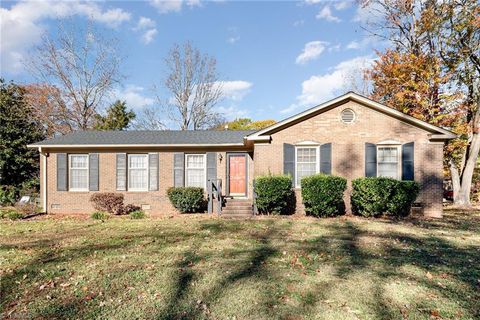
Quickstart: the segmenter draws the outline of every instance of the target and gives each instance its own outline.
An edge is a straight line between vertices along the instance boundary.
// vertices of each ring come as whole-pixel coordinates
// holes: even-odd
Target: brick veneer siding
[[[443,143],[429,141],[428,132],[352,101],[349,101],[342,105],[319,114],[275,133],[271,135],[271,143],[257,143],[254,148],[255,168],[254,172],[255,176],[270,173],[283,173],[283,143],[295,144],[305,141],[315,141],[321,144],[326,143],[332,143],[332,174],[348,178],[348,189],[345,196],[346,211],[350,211],[350,198],[351,180],[360,177],[364,177],[365,171],[365,143],[372,143],[376,144],[388,140],[394,140],[402,143],[415,142],[414,156],[415,160],[414,168],[415,180],[421,183],[421,191],[417,201],[422,203],[424,216],[441,217],[442,213],[443,149]],[[350,108],[355,112],[356,118],[353,123],[345,124],[341,122],[340,112],[346,108]],[[296,214],[304,214],[300,190],[296,190],[297,194]]]
[[[112,151],[93,149],[89,149],[86,151],[74,150],[48,150],[47,165],[47,212],[52,213],[68,213],[89,214],[95,210],[89,200],[91,195],[96,192],[90,191],[86,192],[58,191],[56,187],[57,182],[56,173],[56,153],[99,153],[99,192],[115,192],[124,194],[125,198],[125,204],[132,203],[138,205],[146,204],[150,205],[150,209],[146,211],[153,215],[167,215],[177,213],[168,200],[167,193],[168,188],[173,186],[173,155],[175,152],[196,153],[203,153],[207,152],[206,150],[180,151],[144,150],[120,150]],[[135,192],[129,191],[116,191],[116,154],[121,152],[132,153],[138,153],[159,152],[159,191],[154,191]],[[217,152],[217,177],[223,181],[223,189],[222,191],[225,195],[226,187],[226,157],[227,151],[223,150],[207,150]],[[254,153],[250,152],[248,158],[248,167],[250,172],[248,175],[248,192],[250,198],[252,193],[251,189],[253,178],[253,161],[251,155]],[[42,196],[45,189],[41,181]],[[242,150],[232,150],[232,152],[238,152]],[[59,205],[59,208],[53,207],[52,205]],[[43,172],[43,167],[41,167],[41,175]]]

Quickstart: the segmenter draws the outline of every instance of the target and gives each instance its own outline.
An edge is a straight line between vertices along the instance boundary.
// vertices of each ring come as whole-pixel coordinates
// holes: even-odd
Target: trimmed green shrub
[[[369,177],[365,178],[359,178],[352,181],[352,193],[351,198],[352,210],[354,214],[361,215],[365,217],[374,217],[383,214],[387,214],[400,217],[409,215],[411,207],[418,195],[420,188],[418,183],[413,181],[400,181],[395,179],[383,177]]]
[[[311,215],[317,217],[330,217],[339,215],[345,212],[343,197],[347,182],[345,178],[322,174],[314,175],[302,178],[301,182],[302,192],[302,199],[305,206],[306,215]]]
[[[182,213],[192,213],[201,212],[205,211],[206,207],[206,201],[204,193],[204,189],[199,187],[172,187],[167,190],[167,194],[169,199],[173,206],[177,209]]]
[[[106,212],[101,211],[97,211],[93,213],[92,212],[91,218],[95,220],[101,220],[103,221],[109,218],[109,214]]]
[[[255,188],[256,198],[255,202],[259,213],[264,214],[286,214],[294,212],[295,200],[295,195],[292,189],[292,180],[290,176],[286,175],[267,175],[265,176],[260,176],[255,179]]]
[[[129,217],[132,219],[142,219],[146,217],[146,215],[144,211],[142,210],[136,210],[129,213]]]

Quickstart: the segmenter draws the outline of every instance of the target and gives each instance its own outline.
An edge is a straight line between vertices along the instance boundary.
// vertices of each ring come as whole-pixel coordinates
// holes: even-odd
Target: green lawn
[[[183,216],[174,218],[135,220],[116,218],[103,222],[70,218],[58,219],[43,217],[36,220],[0,222],[1,318],[42,318],[186,319],[471,319],[480,318],[480,212],[464,213],[450,211],[442,221],[411,221],[370,220],[354,218],[315,219],[269,218],[253,220],[227,220],[197,216]]]

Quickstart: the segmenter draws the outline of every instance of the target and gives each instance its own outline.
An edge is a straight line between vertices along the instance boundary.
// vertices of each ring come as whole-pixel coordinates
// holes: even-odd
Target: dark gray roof
[[[225,130],[220,131],[212,130],[182,131],[167,130],[169,131],[79,131],[39,142],[32,146],[75,145],[81,146],[96,145],[184,145],[231,144],[243,143],[243,138],[248,135],[256,131],[253,130],[233,131]]]

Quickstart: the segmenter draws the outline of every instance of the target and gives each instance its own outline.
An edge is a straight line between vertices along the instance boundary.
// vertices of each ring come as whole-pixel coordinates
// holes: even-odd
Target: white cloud
[[[158,33],[156,28],[154,28],[146,31],[141,37],[142,42],[147,45],[148,44],[152,42],[156,34]]]
[[[135,109],[140,109],[146,106],[153,105],[155,100],[152,98],[144,95],[143,93],[145,90],[143,87],[134,85],[128,85],[124,88],[115,90],[113,94],[114,99],[117,100],[126,101],[128,107]]]
[[[319,41],[313,41],[306,43],[304,48],[302,52],[298,57],[297,55],[296,62],[298,64],[304,64],[312,60],[317,59],[320,55],[325,49],[328,44],[327,42]]]
[[[369,56],[362,56],[341,62],[337,65],[328,73],[312,76],[302,83],[302,93],[297,97],[297,102],[280,111],[283,114],[292,112],[300,108],[304,108],[308,106],[312,106],[332,98],[339,93],[338,91],[344,88],[345,76],[353,70],[366,67],[372,63],[373,59]]]
[[[190,7],[201,6],[201,1],[199,0],[185,0],[187,1],[181,0],[150,0],[150,4],[155,8],[156,8],[159,13],[164,14],[171,12],[177,12],[181,11],[184,3],[188,6]]]
[[[350,1],[346,0],[348,1],[339,1],[334,4],[335,9],[338,10],[343,10],[351,6],[351,5],[353,1]]]
[[[239,80],[235,80],[237,81],[221,81],[217,83],[222,86],[222,90],[224,98],[236,101],[239,101],[243,99],[246,94],[248,94],[248,93],[253,85],[251,82]]]
[[[363,49],[367,48],[371,45],[375,44],[378,45],[381,43],[380,39],[376,38],[372,36],[367,36],[360,40],[354,40],[347,44],[346,49],[356,50],[359,49]]]
[[[156,28],[156,22],[152,19],[141,16],[135,28],[132,29],[135,31],[142,31],[141,40],[146,45],[150,43],[154,40],[154,38],[158,32]]]
[[[49,19],[60,19],[75,16],[81,16],[106,25],[112,28],[116,28],[124,22],[130,20],[131,14],[119,8],[114,8],[105,10],[101,8],[99,4],[95,2],[71,1],[67,2],[55,1],[23,1],[12,5],[10,9],[0,8],[0,30],[2,30],[2,35],[0,41],[0,53],[1,57],[0,62],[3,70],[15,73],[23,71],[23,66],[22,62],[29,48],[38,44],[42,36],[46,31],[46,27],[42,22]]]
[[[233,44],[234,44],[240,40],[240,37],[238,36],[231,36],[233,37],[229,37],[227,40],[228,43]]]
[[[137,26],[133,29],[136,30],[144,30],[149,28],[153,28],[156,26],[156,22],[153,20],[149,18],[141,16],[138,21]]]
[[[228,120],[233,120],[239,118],[244,118],[248,116],[248,114],[247,110],[239,108],[238,106],[234,105],[226,107],[225,106],[221,106],[217,108],[218,112],[222,113],[227,119]]]
[[[329,6],[328,5],[324,7],[323,8],[316,16],[317,19],[324,19],[330,22],[340,22],[341,20],[341,19],[333,15],[331,10]]]

